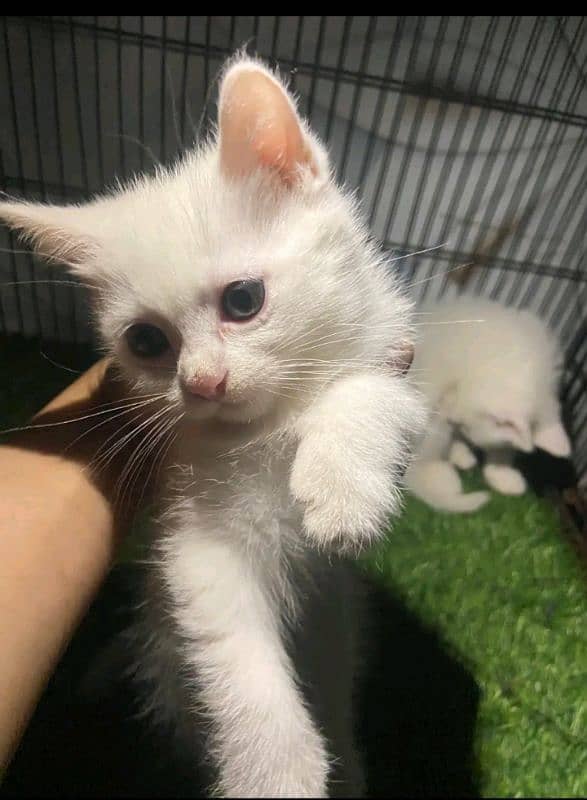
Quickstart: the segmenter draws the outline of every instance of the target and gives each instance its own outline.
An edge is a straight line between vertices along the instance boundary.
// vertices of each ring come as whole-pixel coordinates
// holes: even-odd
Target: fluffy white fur
[[[537,446],[557,456],[570,455],[570,443],[561,423],[558,394],[562,357],[554,334],[532,313],[504,307],[496,302],[473,297],[462,297],[457,300],[423,308],[419,318],[419,334],[412,373],[427,397],[433,413],[431,423],[407,476],[407,482],[412,492],[435,508],[457,512],[474,511],[490,499],[487,492],[463,493],[457,469],[470,469],[477,461],[467,442],[484,450],[487,458],[482,472],[489,486],[504,494],[522,494],[527,486],[523,476],[511,466],[514,450],[531,451]]]
[[[306,128],[277,77],[256,62],[242,58],[228,65],[221,83],[219,129],[214,139],[175,166],[82,206],[61,208],[19,203],[0,203],[0,216],[30,239],[45,257],[64,261],[94,289],[96,323],[107,352],[113,354],[137,395],[162,394],[166,404],[141,431],[134,431],[138,460],[151,447],[167,457],[166,509],[157,527],[153,561],[153,592],[147,605],[161,609],[150,618],[141,669],[159,683],[153,705],[165,719],[181,718],[194,703],[210,722],[210,744],[218,766],[217,792],[230,797],[326,796],[329,752],[302,699],[283,642],[282,620],[296,618],[297,596],[289,576],[292,561],[302,562],[310,548],[359,548],[375,538],[388,514],[398,511],[400,475],[407,462],[410,436],[422,428],[425,413],[418,393],[396,369],[412,337],[410,305],[397,287],[381,254],[374,247],[353,200],[334,184],[325,150]],[[219,296],[226,283],[248,277],[263,278],[267,296],[263,311],[246,323],[226,322],[219,314]],[[125,345],[124,331],[135,321],[152,321],[165,331],[174,354],[154,364],[136,359]],[[180,380],[228,371],[226,396],[218,402],[185,395]],[[181,678],[170,665],[178,663],[187,685],[187,698],[175,685]]]

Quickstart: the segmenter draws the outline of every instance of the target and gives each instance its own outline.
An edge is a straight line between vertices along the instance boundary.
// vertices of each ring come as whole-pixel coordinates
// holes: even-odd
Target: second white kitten
[[[562,358],[556,338],[543,322],[529,312],[505,307],[494,301],[470,297],[457,299],[421,309],[418,339],[412,374],[427,397],[433,414],[430,425],[406,477],[410,491],[436,509],[457,512],[475,511],[487,502],[489,495],[486,491],[463,493],[458,469],[468,469],[477,462],[471,444],[486,452],[483,476],[490,487],[504,494],[522,494],[526,488],[525,478],[512,465],[514,450],[531,451],[537,447],[562,458],[570,454],[570,443],[561,422],[558,395]]]

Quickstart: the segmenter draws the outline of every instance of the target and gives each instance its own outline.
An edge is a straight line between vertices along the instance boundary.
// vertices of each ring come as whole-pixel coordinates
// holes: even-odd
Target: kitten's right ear
[[[87,212],[84,207],[72,206],[56,206],[16,201],[0,203],[0,219],[10,228],[18,233],[20,239],[28,243],[38,255],[51,262],[61,263],[76,273],[86,275],[86,268],[98,250],[98,246],[91,236],[87,222]]]
[[[290,187],[308,180],[325,178],[328,173],[327,157],[323,149],[309,132],[297,112],[294,100],[274,74],[254,60],[246,58],[237,61],[228,68],[221,81],[219,105],[219,142],[221,167],[228,176],[235,178],[246,176],[262,168],[267,169],[274,173],[283,187]]]
[[[454,383],[446,387],[437,400],[437,405],[438,409],[445,417],[449,421],[455,423],[460,422],[459,416],[457,412],[458,388],[458,384]]]

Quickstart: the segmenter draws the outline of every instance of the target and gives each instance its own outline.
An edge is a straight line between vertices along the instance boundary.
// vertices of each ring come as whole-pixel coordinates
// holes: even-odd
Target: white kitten
[[[522,494],[526,487],[524,477],[511,466],[514,450],[531,451],[537,446],[557,456],[570,455],[570,443],[561,423],[558,391],[562,365],[562,357],[554,334],[532,313],[505,307],[493,301],[468,297],[422,309],[420,332],[414,362],[414,380],[420,384],[434,413],[431,424],[406,477],[410,489],[432,507],[450,511],[474,511],[489,499],[487,491],[463,494],[460,479],[455,468],[468,469],[477,461],[467,442],[487,451],[483,475],[491,487],[504,494]]]
[[[326,744],[303,701],[284,642],[283,621],[295,619],[299,602],[290,567],[303,562],[311,548],[358,548],[374,540],[389,514],[398,510],[400,477],[407,460],[410,435],[422,428],[424,413],[418,394],[401,375],[412,334],[410,308],[373,244],[353,202],[333,182],[325,150],[300,120],[293,100],[275,76],[255,61],[240,58],[227,67],[221,82],[218,137],[176,166],[83,206],[62,208],[20,203],[0,204],[0,216],[27,236],[42,255],[65,263],[95,289],[95,314],[101,338],[139,394],[164,396],[167,407],[143,430],[130,433],[153,448],[172,447],[167,458],[172,495],[157,529],[141,668],[158,686],[152,705],[164,719],[188,719],[182,734],[189,743],[191,710],[197,708],[209,721],[210,743],[218,769],[217,792],[234,797],[325,796],[330,765]]]

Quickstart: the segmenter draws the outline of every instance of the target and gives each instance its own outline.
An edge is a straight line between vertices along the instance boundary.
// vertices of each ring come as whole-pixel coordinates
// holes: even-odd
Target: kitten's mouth
[[[261,418],[271,411],[272,405],[266,397],[254,395],[249,397],[231,398],[226,396],[219,400],[210,401],[192,396],[184,400],[184,414],[186,418],[195,422],[225,425],[237,425],[248,424]]]
[[[215,398],[210,398],[184,391],[182,393],[184,402],[189,408],[190,406],[204,408],[217,408],[221,406],[237,407],[246,405],[247,400],[238,400],[225,395]]]
[[[211,419],[215,417],[222,416],[223,412],[234,413],[238,414],[241,411],[246,408],[248,404],[246,400],[236,400],[226,396],[216,399],[210,399],[184,392],[183,397],[186,416],[201,420]]]

